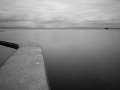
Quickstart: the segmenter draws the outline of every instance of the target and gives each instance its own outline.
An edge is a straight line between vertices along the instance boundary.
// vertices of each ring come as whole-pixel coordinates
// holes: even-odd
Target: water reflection
[[[11,48],[3,46],[0,45],[0,67],[7,61],[16,50],[16,49]]]
[[[3,34],[2,33],[0,37],[9,38],[20,40],[26,40],[38,43],[42,46],[44,59],[49,79],[51,90],[102,90],[114,90],[118,88],[120,88],[119,85],[120,77],[119,79],[120,73],[120,69],[119,71],[120,65],[120,48],[119,50],[120,42],[120,31],[118,30],[73,30],[30,30],[20,30],[12,31],[5,31],[7,32]]]

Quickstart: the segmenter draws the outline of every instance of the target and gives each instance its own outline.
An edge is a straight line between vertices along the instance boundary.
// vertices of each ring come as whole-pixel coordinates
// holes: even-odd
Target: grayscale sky
[[[10,26],[20,24],[22,23],[23,26],[29,25],[38,26],[53,27],[56,25],[60,26],[79,25],[85,23],[116,23],[120,24],[120,0],[0,0],[0,26],[6,26],[6,25]],[[14,23],[14,21],[16,22],[18,23]],[[24,20],[24,25],[23,23]],[[9,25],[8,23],[9,21]]]

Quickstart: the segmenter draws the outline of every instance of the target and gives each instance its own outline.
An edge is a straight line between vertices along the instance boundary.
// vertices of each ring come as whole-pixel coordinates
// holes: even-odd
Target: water
[[[18,40],[25,40],[34,42],[39,43],[42,47],[43,51],[43,55],[46,69],[50,85],[51,90],[101,90],[114,90],[118,88],[120,88],[119,86],[120,78],[120,69],[119,71],[120,65],[120,30],[102,30],[98,29],[90,30],[59,30],[47,30],[49,29],[43,30],[39,30],[33,29],[35,30],[5,30],[5,32],[1,32],[0,35],[1,38],[15,39]]]
[[[14,55],[13,54],[16,50],[17,49],[7,47],[0,45],[0,67],[12,56],[10,55]]]

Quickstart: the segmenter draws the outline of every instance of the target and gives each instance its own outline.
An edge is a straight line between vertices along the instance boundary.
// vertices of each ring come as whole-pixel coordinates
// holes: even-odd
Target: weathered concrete
[[[33,43],[28,41],[22,41],[16,42],[18,41],[4,40],[6,41],[18,44],[19,46],[18,50],[12,55],[0,69],[0,90],[47,90],[49,89],[48,86],[45,70],[45,68],[42,53],[41,46],[38,44]]]

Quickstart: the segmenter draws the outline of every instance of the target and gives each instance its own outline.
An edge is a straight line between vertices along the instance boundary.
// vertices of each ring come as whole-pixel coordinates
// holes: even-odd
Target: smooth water
[[[37,29],[31,30],[22,30],[18,29],[20,30],[5,30],[5,32],[0,33],[0,38],[12,39],[21,40],[25,40],[34,42],[39,43],[42,47],[45,64],[46,69],[49,81],[51,90],[114,90],[118,88],[120,88],[119,84],[120,80],[120,54],[120,30],[102,30],[98,29],[90,30],[65,30],[61,29],[57,30],[46,30],[48,29],[42,30]]]
[[[13,54],[14,52],[15,54],[16,49],[7,47],[5,46],[0,45],[0,68]]]

